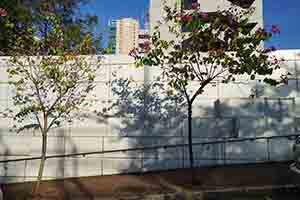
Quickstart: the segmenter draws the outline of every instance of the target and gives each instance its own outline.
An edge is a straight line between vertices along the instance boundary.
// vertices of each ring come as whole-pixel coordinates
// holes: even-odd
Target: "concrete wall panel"
[[[132,65],[128,66],[130,59],[122,58],[119,63],[108,63],[115,62],[116,58],[110,56],[97,77],[97,85],[94,92],[98,99],[92,106],[84,111],[88,113],[83,121],[76,120],[70,125],[63,124],[61,128],[50,130],[48,141],[48,155],[134,148],[148,146],[182,144],[187,142],[187,134],[186,105],[168,96],[164,89],[168,88],[163,80],[156,81],[161,74],[160,68],[150,67],[136,69]],[[298,71],[287,84],[274,88],[261,84],[260,80],[249,81],[249,77],[237,77],[237,83],[223,84],[218,82],[208,86],[203,94],[198,96],[193,105],[193,143],[199,142],[221,140],[225,137],[233,137],[242,138],[249,137],[282,135],[298,133],[300,129],[298,121],[300,110],[298,75]],[[187,147],[179,147],[175,148],[164,148],[156,150],[122,152],[58,159],[48,159],[45,171],[45,179],[110,174],[145,171],[155,169],[168,169],[189,166]],[[224,164],[224,159],[228,158],[225,163],[242,163],[258,161],[262,161],[268,158],[272,160],[286,160],[291,158],[291,147],[294,141],[287,139],[275,139],[268,142],[264,140],[256,140],[244,142],[227,143],[225,153],[223,144],[195,146],[194,151],[196,165],[200,166]],[[12,154],[21,158],[41,155],[41,139],[39,131],[28,131],[19,135],[7,131],[12,124],[12,119],[0,119],[0,153],[8,160]],[[10,164],[5,173],[4,166],[0,164],[0,181],[12,182],[35,180],[37,173],[39,160]],[[112,81],[116,78],[111,72],[116,72],[117,78],[127,78],[132,79],[133,83],[123,89],[128,92],[135,91],[135,95],[121,97],[114,94]],[[11,95],[8,91],[8,85],[0,83],[0,109],[13,108],[12,102],[7,100]],[[144,89],[143,82],[150,83],[163,83],[161,87],[153,87],[148,91],[146,101],[140,89]],[[298,70],[298,63],[289,62],[282,66],[289,71]],[[198,83],[193,83],[191,88],[195,90]],[[88,112],[98,110],[102,114]],[[117,104],[109,110],[112,104],[117,102]],[[285,53],[279,51],[279,55]]]
[[[4,82],[0,83],[0,100],[3,101],[7,101],[8,99],[8,84],[6,83],[2,83]]]
[[[266,161],[268,159],[267,154],[267,142],[264,140],[257,140],[255,141],[247,141],[231,143],[227,143],[226,146],[226,162],[231,163],[246,163]]]
[[[63,137],[48,137],[47,142],[47,155],[53,155],[64,154],[65,152],[65,141]],[[29,148],[29,154],[33,156],[39,156],[41,155],[42,139],[41,137],[29,137],[26,139],[30,142],[29,143],[26,147],[28,150]]]
[[[108,125],[109,123],[108,131],[108,135],[111,136],[142,136],[144,133],[144,122],[138,116],[137,118],[133,117],[122,117],[118,118],[112,118],[108,119]]]
[[[102,151],[103,149],[103,145],[102,147],[103,142],[103,138],[101,137],[66,137],[65,139],[64,137],[65,143],[65,153],[68,154],[78,153],[85,152],[89,152]],[[100,156],[98,155],[93,155],[96,156]]]
[[[87,157],[73,158],[69,158],[65,159],[64,164],[64,177],[71,177],[90,176],[94,176],[101,175],[101,157],[95,157],[85,156]]]
[[[293,159],[292,147],[294,142],[292,141],[294,140],[290,140],[287,138],[281,138],[283,139],[270,140],[270,150],[269,148],[270,154],[270,159],[276,161],[281,161],[291,159]]]
[[[193,111],[192,116],[195,117],[210,117],[215,116],[215,101],[216,103],[217,99],[202,99],[200,96],[199,98],[195,100],[195,102],[193,106]],[[187,109],[185,109],[185,113],[187,113]]]
[[[264,117],[242,117],[244,118],[239,118],[239,137],[243,138],[244,137],[254,137],[265,136],[265,134],[267,131],[268,122],[266,118]]]
[[[6,67],[2,65],[0,65],[0,82],[3,83],[3,84],[8,82],[8,78],[7,67]]]
[[[116,174],[132,172],[140,172],[141,170],[142,161],[139,159],[104,159],[103,162],[103,175]]]
[[[107,135],[107,124],[103,119],[101,116],[98,116],[94,114],[91,114],[91,115],[86,118],[85,118],[82,120],[74,120],[74,122],[70,125],[71,127],[70,131],[70,135],[75,137],[80,136],[86,137],[97,136],[103,136]]]
[[[18,155],[22,156],[30,155],[31,151],[30,150],[31,141],[31,137],[15,135],[11,135],[11,136],[6,135],[1,137],[0,146],[0,152],[1,156],[5,155],[18,156]]]
[[[254,89],[255,84],[254,82],[250,82],[250,84],[248,80],[248,82],[237,82],[225,84],[224,83],[220,83],[219,86],[220,92],[219,97],[222,98],[249,98],[249,97],[252,93],[253,87]]]
[[[265,108],[265,104],[264,99],[258,99],[254,98],[252,99],[246,98],[242,98],[240,99],[230,99],[226,105],[231,111],[232,116],[243,117],[259,117],[264,116]]]
[[[21,162],[4,163],[0,163],[0,176],[10,176],[21,177],[25,177],[25,165],[26,167],[25,161],[19,161]],[[11,159],[15,159],[18,157],[14,157],[10,156],[8,157],[2,157],[1,160]]]

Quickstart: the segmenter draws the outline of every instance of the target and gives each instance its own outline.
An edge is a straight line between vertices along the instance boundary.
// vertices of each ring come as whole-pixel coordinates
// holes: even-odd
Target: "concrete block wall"
[[[64,154],[123,149],[148,146],[175,144],[182,144],[187,142],[186,106],[180,99],[166,95],[165,84],[162,79],[158,80],[160,69],[153,67],[135,68],[132,58],[125,56],[106,56],[96,80],[97,85],[91,97],[99,99],[91,109],[91,115],[82,121],[77,120],[58,129],[50,130],[48,142],[48,155]],[[291,72],[293,76],[287,85],[275,88],[262,84],[260,80],[249,81],[246,77],[238,77],[236,82],[225,85],[217,81],[207,87],[205,93],[196,100],[193,110],[193,142],[200,142],[222,140],[226,138],[240,138],[297,134],[300,130],[299,87],[300,51],[295,50],[291,51],[276,51],[277,55],[286,59],[282,66],[282,72],[287,71]],[[130,152],[124,151],[100,155],[100,154],[77,157],[48,159],[44,175],[45,179],[113,174],[185,167],[189,166],[187,148],[178,147],[162,149]],[[201,166],[235,163],[260,162],[270,160],[278,161],[291,159],[293,140],[286,138],[268,140],[264,139],[241,142],[198,145],[193,148],[197,165]],[[12,118],[1,118],[0,123],[0,160],[40,156],[41,139],[39,131],[28,131],[18,134],[8,131],[13,124]],[[0,164],[0,182],[18,182],[36,180],[39,160]],[[4,56],[0,61],[0,108],[4,109],[12,106],[11,98],[13,93],[8,85],[6,70],[9,65]],[[104,112],[111,117],[92,114],[93,110]],[[191,90],[198,85],[194,81]]]

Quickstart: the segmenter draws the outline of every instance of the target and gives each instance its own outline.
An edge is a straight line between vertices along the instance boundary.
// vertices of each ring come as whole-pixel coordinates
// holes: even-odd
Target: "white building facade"
[[[198,2],[200,5],[201,11],[206,12],[214,12],[218,10],[225,10],[235,5],[238,9],[242,9],[251,7],[255,8],[254,12],[251,18],[254,22],[258,23],[258,27],[263,25],[263,0],[166,0],[166,5],[173,7],[176,5],[178,6],[183,5],[180,9],[187,10],[191,8],[192,3]],[[160,30],[162,38],[166,39],[175,38],[169,31],[168,27],[163,18],[165,12],[164,12],[163,8],[164,4],[162,0],[150,0],[149,17],[150,27],[150,31],[151,35],[154,31],[154,28],[159,25]]]

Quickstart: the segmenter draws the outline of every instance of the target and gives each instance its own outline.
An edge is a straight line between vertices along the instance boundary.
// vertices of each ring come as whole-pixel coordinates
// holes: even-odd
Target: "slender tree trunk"
[[[190,102],[188,102],[188,142],[189,152],[190,168],[194,168],[194,158],[193,154],[192,137],[192,103]]]
[[[41,129],[42,135],[42,145],[41,156],[41,160],[39,168],[37,180],[36,184],[33,188],[33,190],[32,194],[34,197],[37,193],[38,194],[41,183],[41,182],[43,175],[44,168],[46,159],[47,146],[47,142],[48,118],[45,112],[43,117],[44,121],[43,128]]]
[[[33,192],[33,196],[34,196],[38,193],[40,186],[43,175],[44,168],[46,159],[47,141],[47,134],[45,133],[43,133],[42,140],[42,145],[41,160],[38,173],[37,181],[34,187]]]
[[[194,159],[193,152],[192,135],[192,106],[194,101],[198,95],[202,94],[203,90],[208,83],[213,79],[209,78],[206,81],[202,82],[200,87],[198,89],[194,94],[190,100],[188,93],[187,95],[186,89],[184,89],[186,96],[186,98],[188,106],[188,144],[189,150],[190,168],[193,169],[194,167]]]

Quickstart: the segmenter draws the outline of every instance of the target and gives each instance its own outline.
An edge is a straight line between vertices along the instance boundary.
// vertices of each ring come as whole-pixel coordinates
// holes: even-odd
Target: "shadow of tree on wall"
[[[276,87],[267,86],[258,81],[251,89],[248,97],[226,98],[211,98],[213,105],[202,104],[200,100],[194,107],[194,113],[206,113],[202,116],[193,116],[193,142],[222,141],[227,139],[240,138],[267,137],[279,135],[299,134],[299,114],[297,97],[299,92],[298,81],[290,80],[287,85]],[[116,111],[111,115],[101,115],[108,117],[119,118],[122,125],[119,129],[120,138],[129,138],[129,148],[187,143],[186,122],[186,107],[181,96],[174,96],[166,92],[164,83],[159,81],[138,86],[128,79],[115,79],[112,84],[112,91],[116,100],[109,109]],[[292,159],[292,148],[295,138],[291,137],[276,139],[264,139],[227,143],[224,150],[224,143],[200,145],[194,145],[195,160],[197,166],[211,166],[227,164],[233,164],[252,163],[268,161],[283,161]],[[122,168],[119,173],[129,173],[133,169],[138,172],[189,167],[187,147],[176,147],[125,153],[127,158],[133,158],[127,169]],[[162,186],[176,192],[188,191],[187,188],[179,188],[173,180],[159,180]],[[272,179],[274,185],[282,183],[285,177],[280,174]],[[218,186],[220,180],[216,177],[210,182],[211,186]]]
[[[298,102],[296,98],[299,91],[297,80],[290,80],[288,85],[274,88],[258,83],[252,88],[248,98],[213,98],[201,100],[201,96],[198,104],[194,105],[194,114],[201,110],[202,116],[195,115],[193,121],[193,128],[194,142],[201,142],[233,138],[240,138],[279,135],[298,133]],[[129,148],[187,143],[186,124],[186,109],[183,98],[179,95],[175,96],[165,89],[165,84],[159,80],[150,83],[138,84],[128,79],[114,79],[112,83],[112,92],[115,99],[111,107],[92,119],[100,123],[108,123],[108,120],[113,118],[119,121],[121,126],[113,127],[118,130],[120,140],[127,139]],[[226,145],[226,152],[228,157],[224,160],[224,145],[220,144],[195,145],[194,150],[197,166],[218,165],[262,161],[268,159],[266,140],[250,140],[246,142],[236,142]],[[154,150],[122,152],[123,158],[104,155],[104,163],[107,157],[111,160],[115,160],[120,165],[119,172],[121,173],[189,167],[187,148],[178,147],[174,148],[162,148]],[[290,156],[291,148],[294,138],[286,138],[269,142],[272,152],[271,159],[283,160]],[[60,161],[59,168],[63,174],[66,162],[70,161],[73,168],[73,175],[78,176],[79,158],[71,158]],[[73,182],[73,190],[80,190],[91,199],[93,194],[78,182]],[[75,144],[70,141],[71,153],[80,153]],[[72,191],[68,190],[66,195],[67,199]],[[67,190],[66,184],[62,184],[62,189]],[[207,100],[214,103],[208,105]]]
[[[4,142],[2,137],[4,136],[0,135],[1,154],[0,157],[1,155],[1,160],[5,160],[9,158],[9,156],[10,152],[8,147],[5,142]],[[1,163],[1,177],[0,181],[1,183],[5,183],[5,182],[9,181],[8,166],[9,168],[8,163]]]
[[[202,116],[194,116],[193,124],[194,142],[221,140],[234,137],[236,138],[279,135],[297,133],[299,129],[298,110],[299,103],[296,99],[299,93],[298,80],[290,80],[288,86],[282,86],[274,88],[257,83],[252,89],[249,98],[209,99],[214,104],[208,105],[200,100],[194,108],[194,113],[201,109]],[[112,83],[112,90],[115,100],[108,111],[98,115],[95,119],[98,123],[107,123],[108,118],[116,118],[122,125],[114,128],[119,129],[120,140],[127,139],[129,148],[174,144],[182,144],[187,142],[186,125],[186,108],[182,96],[174,96],[166,91],[164,83],[158,80],[151,83],[140,85],[128,79],[114,79]],[[194,147],[196,163],[198,166],[219,165],[233,163],[255,162],[268,159],[266,144],[266,140],[238,142],[227,144],[228,157],[226,162],[223,157],[224,145],[199,145]],[[120,165],[119,173],[121,173],[189,167],[187,148],[177,147],[179,148],[164,148],[139,152],[125,152],[121,155],[127,159],[116,157],[109,160],[115,159]],[[90,199],[93,199],[93,191],[89,191],[81,182],[74,178],[58,184],[66,199],[71,199],[74,190]],[[293,137],[270,141],[273,160],[283,160],[290,156],[291,146],[293,142]],[[81,158],[68,158],[59,160],[59,169],[65,176],[65,167],[67,162],[73,166],[67,169],[73,170],[72,176],[78,176],[79,163]],[[13,148],[6,145],[1,133],[0,144],[3,150],[4,159],[9,158],[11,154],[8,149]],[[77,148],[77,144],[73,143],[69,137],[64,140],[69,140],[71,150],[70,153],[82,153]],[[168,188],[173,188],[172,180],[160,180],[160,184]],[[3,180],[8,180],[9,171],[5,170]],[[280,174],[274,180],[280,183],[282,178]],[[211,181],[214,185],[218,185],[218,177]],[[7,163],[3,168],[11,169]],[[58,149],[61,143],[57,142]],[[121,165],[127,162],[126,167]]]
[[[63,158],[58,161],[61,178],[68,178],[63,181],[57,181],[56,183],[59,190],[59,195],[62,199],[67,200],[72,200],[72,199],[81,197],[88,200],[92,200],[94,199],[93,192],[89,190],[90,189],[79,180],[75,178],[69,178],[70,177],[78,177],[80,176],[79,172],[80,168],[79,164],[80,160],[85,159],[87,159],[86,158],[79,157],[71,157]],[[69,148],[70,148],[68,153],[77,154],[75,153],[80,153],[76,145],[72,139],[71,137],[64,137],[65,141],[69,143]]]
[[[120,137],[129,137],[129,146],[133,148],[138,147],[153,146],[173,144],[181,144],[184,142],[183,137],[183,121],[185,118],[185,107],[183,98],[178,95],[169,95],[163,90],[165,86],[162,82],[158,81],[152,84],[143,84],[139,86],[128,79],[117,79],[112,82],[112,93],[116,96],[116,100],[112,105],[111,109],[117,111],[114,117],[121,119],[122,127],[123,127],[119,132],[121,133]],[[183,153],[174,148],[169,152],[170,149],[158,149],[156,150],[149,150],[142,152],[133,152],[133,154],[138,155],[140,159],[136,162],[134,162],[128,167],[139,168],[158,168],[168,167],[172,168],[172,164],[164,161],[168,160],[172,161],[165,156],[163,161],[161,155],[165,150],[166,155],[173,154],[181,155]],[[131,157],[130,152],[128,156]],[[174,162],[179,162],[179,160]]]
[[[265,137],[272,136],[298,134],[298,124],[296,100],[295,96],[298,92],[298,83],[291,79],[287,85],[276,87],[267,86],[258,81],[252,88],[249,97],[210,99],[214,105],[201,104],[201,99],[194,107],[194,111],[200,110],[206,115],[193,117],[193,143],[221,140],[232,138]],[[120,137],[129,139],[129,148],[174,144],[187,144],[186,123],[186,109],[183,98],[179,95],[168,94],[165,89],[165,84],[159,81],[145,84],[139,86],[128,79],[119,78],[112,81],[112,91],[116,100],[109,110],[115,110],[114,114],[107,116],[119,119],[122,125],[119,129]],[[201,166],[221,164],[253,162],[272,160],[281,160],[292,159],[291,151],[294,138],[283,138],[271,140],[261,139],[226,144],[226,151],[223,143],[217,144],[195,145],[194,150],[197,165]],[[188,167],[188,157],[187,148],[179,147],[177,148],[164,148],[140,152],[126,153],[128,158],[140,156],[140,159],[136,159],[130,164],[129,168],[139,169],[143,171]]]
[[[193,116],[193,142],[222,141],[218,144],[194,145],[195,160],[197,166],[208,166],[262,162],[270,160],[277,161],[291,160],[294,137],[268,140],[264,139],[227,143],[225,150],[223,140],[237,138],[266,137],[280,135],[298,134],[298,117],[297,103],[298,83],[290,80],[288,84],[277,88],[264,85],[259,82],[252,88],[248,98],[211,98],[212,106],[206,104],[207,99],[201,103],[201,98],[194,108],[194,113],[206,113],[202,116]],[[166,92],[164,83],[159,81],[140,85],[128,79],[113,79],[112,89],[115,101],[104,113],[99,113],[96,119],[100,123],[107,123],[109,118],[117,118],[122,125],[116,127],[119,131],[119,140],[127,139],[129,148],[176,144],[187,144],[186,123],[186,108],[181,95],[175,96]],[[175,147],[171,148],[163,148],[152,150],[122,152],[123,158],[114,158],[120,164],[119,173],[124,173],[166,170],[189,167],[187,147]],[[173,191],[184,191],[188,188],[178,188],[173,180],[166,179],[162,180],[158,177],[154,177],[163,187]],[[284,177],[280,174],[272,180],[275,185],[281,183]],[[218,186],[220,180],[216,177],[210,182],[211,186]],[[127,161],[126,167],[122,166]],[[106,158],[104,154],[104,163]]]
[[[8,192],[7,183],[10,183],[15,181],[16,180],[21,181],[25,181],[26,179],[26,161],[21,161],[23,162],[9,163],[0,163],[0,182],[1,188],[3,195],[4,198],[9,199],[15,199],[12,197],[16,194],[10,194],[12,193]],[[0,160],[7,160],[16,158],[19,156],[23,156],[21,157],[28,156],[26,153],[19,150],[15,151],[14,147],[15,148],[20,148],[24,147],[22,143],[21,142],[19,147],[12,145],[7,140],[9,135],[14,134],[10,132],[8,127],[1,127],[0,132]],[[30,193],[26,192],[19,195],[20,199],[25,199],[25,197]],[[30,186],[26,187],[23,191],[30,191]],[[5,121],[5,119],[1,118],[1,120]],[[21,141],[26,144],[26,141]]]

